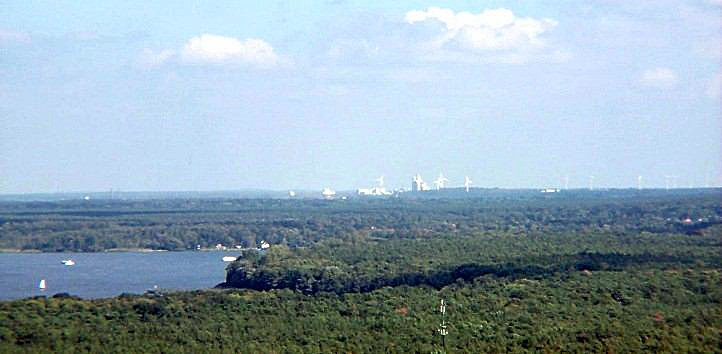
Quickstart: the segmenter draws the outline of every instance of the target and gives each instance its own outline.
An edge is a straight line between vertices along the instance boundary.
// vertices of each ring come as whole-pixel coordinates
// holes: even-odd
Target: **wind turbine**
[[[470,187],[473,182],[467,175],[465,178],[465,180],[464,185],[467,193],[468,192],[469,192]]]
[[[591,175],[589,177],[589,188],[590,192],[592,189],[593,191],[594,183],[595,176]]]
[[[564,189],[567,190],[568,190],[569,180],[569,176],[567,176],[569,175],[565,176],[564,181]]]
[[[447,178],[443,176],[443,173],[440,173],[439,177],[433,182],[436,184],[437,190],[443,189],[444,187],[445,182],[449,181],[448,180]]]
[[[665,175],[665,189],[668,190],[670,189],[670,180],[672,183],[672,188],[676,188],[677,186],[677,176],[667,175]]]
[[[379,187],[383,187],[384,185],[384,177],[382,174],[380,177],[376,179],[377,183],[378,181]]]
[[[642,189],[642,178],[644,178],[640,175],[638,175],[637,178],[637,189],[640,190]]]

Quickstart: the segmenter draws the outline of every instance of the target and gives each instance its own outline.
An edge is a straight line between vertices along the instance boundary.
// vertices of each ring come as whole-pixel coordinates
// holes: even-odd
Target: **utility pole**
[[[438,331],[442,337],[442,346],[444,350],[445,351],[446,351],[445,338],[448,333],[447,326],[445,322],[446,305],[445,304],[443,298],[441,301],[440,309],[442,321],[440,327]]]

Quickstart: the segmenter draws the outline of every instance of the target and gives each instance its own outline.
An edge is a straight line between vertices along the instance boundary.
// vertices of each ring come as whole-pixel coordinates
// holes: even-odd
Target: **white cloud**
[[[163,64],[170,59],[175,55],[174,51],[167,49],[156,52],[152,50],[148,49],[144,49],[138,59],[138,63],[142,66],[151,67]]]
[[[191,38],[183,47],[180,54],[183,61],[190,63],[206,63],[217,64],[240,63],[266,68],[271,67],[279,63],[279,58],[274,52],[272,46],[262,40],[250,38],[242,41],[236,38],[207,34]]]
[[[476,14],[465,12],[454,12],[453,10],[432,7],[424,11],[413,10],[406,13],[405,20],[410,24],[414,24],[427,21],[437,21],[443,25],[440,35],[429,44],[437,49],[450,45],[473,51],[526,51],[544,48],[547,44],[543,34],[557,25],[557,21],[550,19],[536,19],[529,17],[518,17],[510,10],[501,8],[486,10]]]
[[[674,86],[677,82],[678,78],[676,73],[672,70],[668,68],[662,67],[659,67],[647,70],[642,74],[641,81],[644,85],[660,88],[669,88]]]
[[[707,88],[706,93],[709,97],[713,99],[717,99],[721,98],[722,82],[722,73],[718,73],[718,74],[714,76],[712,80],[711,79],[709,85]]]

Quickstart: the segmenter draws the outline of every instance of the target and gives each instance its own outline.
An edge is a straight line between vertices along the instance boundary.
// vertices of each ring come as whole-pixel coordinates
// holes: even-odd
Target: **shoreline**
[[[5,253],[21,253],[28,254],[51,253],[89,253],[87,254],[96,253],[105,253],[128,252],[144,253],[161,252],[168,252],[168,250],[145,249],[141,248],[120,248],[110,249],[92,252],[80,251],[45,251],[37,249],[25,249],[27,250],[20,249],[4,248],[0,250],[0,254]]]
[[[43,251],[35,249],[26,249],[28,250],[9,248],[0,248],[0,253],[43,253]]]
[[[96,252],[76,252],[79,253],[107,253],[128,252],[144,253],[161,252],[168,252],[168,250],[163,250],[140,248],[115,248],[111,249],[107,249],[102,251]]]
[[[209,249],[197,249],[175,250],[152,249],[140,248],[116,248],[97,251],[90,252],[84,251],[44,251],[37,249],[28,249],[0,248],[0,254],[29,254],[52,253],[85,253],[89,254],[98,253],[145,253],[168,252],[238,252],[248,249],[228,249],[222,250],[207,248]]]

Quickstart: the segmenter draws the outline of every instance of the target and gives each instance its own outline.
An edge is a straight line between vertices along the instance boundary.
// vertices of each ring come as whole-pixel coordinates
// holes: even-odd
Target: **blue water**
[[[171,290],[184,290],[210,288],[225,280],[225,267],[229,264],[222,261],[223,256],[236,256],[238,252],[191,252],[109,253],[40,253],[34,254],[0,253],[0,300],[18,299],[39,295],[51,296],[57,293],[67,293],[85,298],[101,298],[117,296],[123,293],[132,293],[141,294],[157,285],[160,289]],[[65,266],[60,261],[65,259],[72,259],[77,263],[73,266]],[[41,279],[45,279],[47,288],[44,292],[37,287]]]

